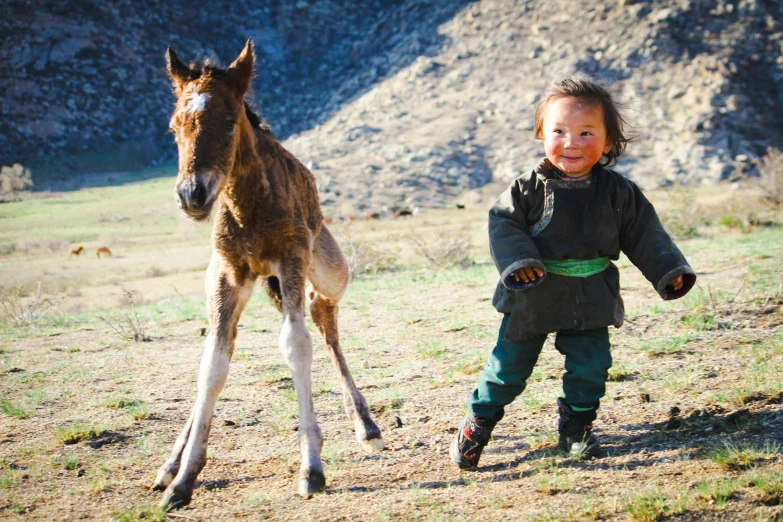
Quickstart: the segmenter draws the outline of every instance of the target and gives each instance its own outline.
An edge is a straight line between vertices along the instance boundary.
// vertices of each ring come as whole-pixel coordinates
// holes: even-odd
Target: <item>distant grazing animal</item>
[[[69,255],[69,259],[74,255],[78,257],[80,256],[84,249],[84,247],[80,245],[81,246],[75,247],[70,249]]]
[[[178,147],[179,165],[174,198],[184,214],[196,221],[208,219],[213,207],[212,256],[206,274],[207,307],[210,325],[199,372],[196,402],[168,460],[159,469],[153,487],[165,490],[160,506],[177,507],[190,503],[195,480],[207,462],[207,442],[217,398],[226,380],[240,316],[257,280],[261,281],[272,301],[283,314],[279,345],[293,376],[299,410],[300,466],[298,492],[306,497],[324,488],[325,480],[321,458],[322,438],[313,406],[311,382],[312,340],[305,326],[305,301],[310,296],[310,313],[317,328],[324,337],[331,362],[341,377],[344,409],[353,422],[357,440],[368,451],[378,451],[384,447],[380,429],[372,419],[366,401],[355,386],[340,347],[337,323],[338,303],[349,282],[349,265],[323,221],[315,180],[311,173],[274,138],[268,125],[252,111],[245,99],[253,75],[254,53],[250,39],[238,57],[227,69],[207,65],[185,65],[170,48],[167,53],[167,66],[177,100],[170,124]],[[306,279],[312,286],[305,290]]]
[[[102,255],[110,257],[112,257],[112,253],[108,247],[102,246],[104,247],[100,247],[96,250],[96,254],[99,259],[100,259]]]
[[[465,205],[460,203],[456,203],[456,208],[459,209],[465,209]]]
[[[370,212],[365,215],[364,219],[367,220],[379,219],[381,216],[382,215],[378,212]]]
[[[401,209],[399,210],[395,210],[393,211],[393,215],[396,219],[398,217],[411,216],[413,215],[413,211],[405,209]]]

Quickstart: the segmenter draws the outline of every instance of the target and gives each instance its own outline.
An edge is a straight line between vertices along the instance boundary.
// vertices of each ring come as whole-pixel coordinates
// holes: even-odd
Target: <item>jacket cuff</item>
[[[539,284],[546,276],[546,270],[541,260],[534,258],[527,258],[515,262],[508,266],[501,274],[501,281],[504,286],[512,290],[522,290],[530,288]],[[515,281],[512,274],[524,267],[532,267],[541,269],[544,273],[544,275],[540,277],[536,277],[534,281],[527,282],[521,281]]]
[[[672,300],[677,299],[687,294],[695,284],[696,280],[696,274],[689,265],[682,265],[666,273],[658,282],[656,289],[660,296],[665,300]],[[683,284],[682,288],[676,291],[667,283],[681,274],[683,277]]]

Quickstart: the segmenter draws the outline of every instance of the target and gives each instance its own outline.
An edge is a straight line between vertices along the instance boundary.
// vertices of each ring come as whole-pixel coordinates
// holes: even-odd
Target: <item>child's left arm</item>
[[[661,223],[653,206],[636,185],[626,179],[627,187],[620,185],[618,201],[622,201],[620,220],[620,245],[622,250],[652,284],[661,297],[666,300],[676,299],[685,295],[695,285],[696,275]]]

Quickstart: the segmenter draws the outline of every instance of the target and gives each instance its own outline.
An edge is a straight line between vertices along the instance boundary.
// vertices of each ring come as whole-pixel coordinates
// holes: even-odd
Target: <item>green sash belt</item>
[[[542,260],[547,272],[560,275],[574,277],[587,277],[591,275],[599,273],[609,267],[611,263],[609,257],[599,257],[601,258],[589,259],[548,260],[547,258]]]

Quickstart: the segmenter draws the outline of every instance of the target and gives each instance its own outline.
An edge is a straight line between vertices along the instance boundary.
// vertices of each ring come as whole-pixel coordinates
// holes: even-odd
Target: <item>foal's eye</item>
[[[226,129],[228,132],[232,132],[234,131],[236,126],[236,122],[234,121],[229,121],[227,122],[226,123]]]

